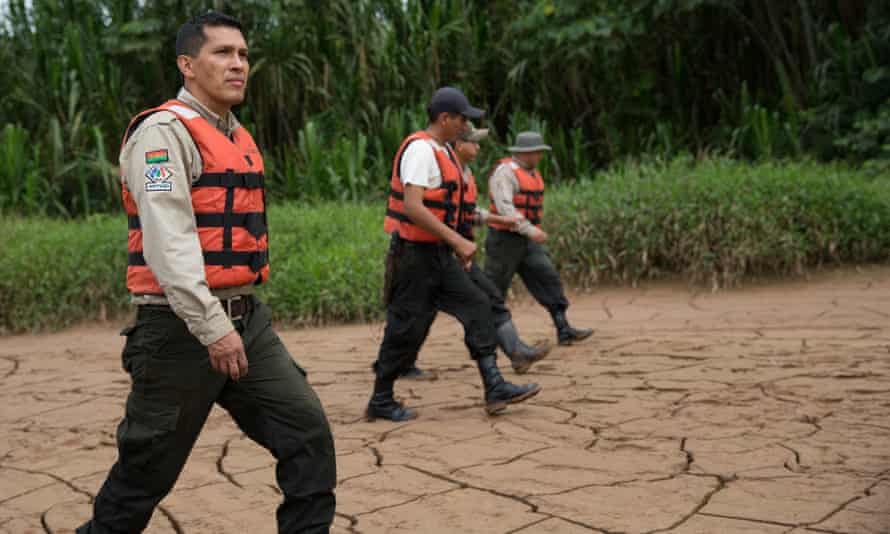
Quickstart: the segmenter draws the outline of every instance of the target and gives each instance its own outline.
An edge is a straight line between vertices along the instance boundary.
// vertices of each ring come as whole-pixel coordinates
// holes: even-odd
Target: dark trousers
[[[559,275],[545,247],[517,233],[489,228],[486,243],[486,258],[484,271],[502,294],[506,295],[511,284],[514,274],[518,273],[526,287],[538,302],[552,313],[566,310],[569,304],[565,296]]]
[[[235,382],[211,369],[207,350],[187,329],[186,324],[167,307],[141,306],[135,324],[121,332],[128,337],[122,354],[123,366],[132,378],[132,389],[127,399],[125,416],[117,431],[119,456],[95,500],[92,520],[78,529],[77,534],[129,534],[144,531],[156,506],[172,489],[215,402],[225,408],[246,435],[270,451],[277,460],[276,478],[285,498],[276,511],[279,533],[327,533],[334,516],[336,475],[334,442],[323,408],[304,374],[272,329],[270,309],[255,300],[255,308],[235,324],[242,337],[249,365],[248,375]]]
[[[495,324],[492,315],[492,306],[487,295],[461,266],[448,247],[438,244],[424,244],[403,242],[392,280],[392,290],[387,310],[387,320],[382,344],[374,368],[378,378],[387,381],[395,380],[401,371],[412,365],[427,334],[436,310],[440,310],[458,319],[464,327],[466,345],[474,359],[494,355],[496,350]]]
[[[473,283],[486,294],[490,303],[495,330],[503,324],[511,319],[511,314],[506,305],[503,295],[489,278],[485,274],[478,264],[474,262],[468,274]],[[437,310],[434,309],[424,320],[426,324],[422,329],[424,332],[418,346],[418,351],[412,360],[412,364],[416,362],[419,352],[429,333],[429,331],[437,315]]]

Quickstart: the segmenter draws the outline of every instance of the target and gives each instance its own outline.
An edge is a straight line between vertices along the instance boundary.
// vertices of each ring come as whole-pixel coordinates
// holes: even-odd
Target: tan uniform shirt
[[[496,208],[499,215],[520,217],[520,222],[517,232],[524,236],[529,237],[541,231],[528,221],[516,208],[513,201],[514,195],[518,193],[520,189],[519,182],[509,162],[500,164],[492,174],[489,180],[489,189]],[[533,170],[514,157],[513,162],[531,172]]]
[[[147,117],[131,135],[121,152],[120,163],[128,188],[136,202],[143,235],[143,252],[146,263],[159,282],[165,296],[132,295],[133,304],[169,304],[174,312],[185,321],[190,332],[205,345],[215,342],[233,330],[233,326],[218,299],[252,293],[252,285],[211,291],[205,277],[203,256],[197,232],[191,197],[191,186],[200,176],[203,166],[200,154],[186,127],[171,112],[161,111]],[[172,184],[169,190],[146,191],[146,171],[150,165],[146,161],[146,153],[166,149],[169,160],[163,166],[173,173],[169,180]],[[230,136],[239,124],[231,112],[221,118],[202,104],[183,87],[176,98],[183,102],[226,135]]]

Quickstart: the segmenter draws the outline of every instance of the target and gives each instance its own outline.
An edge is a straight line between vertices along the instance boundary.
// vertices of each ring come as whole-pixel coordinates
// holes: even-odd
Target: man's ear
[[[192,64],[193,58],[187,55],[183,54],[178,56],[177,57],[177,65],[184,79],[193,79],[195,75]]]

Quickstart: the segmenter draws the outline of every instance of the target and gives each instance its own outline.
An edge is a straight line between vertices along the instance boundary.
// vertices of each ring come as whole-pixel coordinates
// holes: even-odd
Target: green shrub
[[[549,245],[564,275],[583,285],[606,281],[629,283],[677,272],[695,282],[723,286],[733,285],[748,275],[775,274],[782,275],[801,274],[806,266],[886,261],[890,255],[890,184],[840,166],[784,162],[749,164],[726,159],[712,159],[696,162],[689,158],[679,158],[669,163],[632,163],[598,175],[597,180],[560,188],[548,197],[545,218],[548,231],[555,237]]]
[[[751,164],[722,159],[679,158],[669,162],[628,163],[577,184],[550,189],[546,203],[545,227],[552,237],[549,246],[567,284],[585,287],[603,282],[634,283],[667,275],[681,275],[692,281],[720,287],[735,285],[749,275],[797,275],[814,266],[887,261],[890,256],[890,183],[841,166],[786,162]],[[332,203],[274,205],[270,211],[272,279],[258,292],[282,320],[293,325],[382,319],[381,294],[383,259],[388,240],[382,229],[383,201],[372,204]],[[60,328],[85,319],[119,315],[129,309],[124,283],[126,226],[124,217],[102,215],[75,221],[0,217],[0,332]]]

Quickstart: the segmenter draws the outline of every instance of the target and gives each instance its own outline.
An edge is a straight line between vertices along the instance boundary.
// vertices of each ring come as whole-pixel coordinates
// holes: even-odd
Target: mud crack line
[[[686,515],[668,527],[663,529],[658,529],[646,532],[645,534],[654,534],[658,533],[669,532],[675,529],[689,520],[703,509],[716,494],[725,489],[727,485],[725,480],[721,477],[717,475],[695,475],[698,476],[704,476],[714,478],[717,482],[717,486],[705,495],[699,503]],[[684,447],[685,445],[685,437],[684,439]]]
[[[2,356],[0,359],[8,361],[12,363],[12,369],[6,372],[0,380],[4,380],[10,377],[18,371],[20,367],[20,362],[18,358],[9,356]]]
[[[224,461],[228,454],[233,437],[224,443],[222,451],[216,462],[217,471],[222,476],[230,483],[238,488],[243,489],[244,486],[235,479],[233,474],[229,473],[224,467]]]
[[[428,471],[411,465],[406,464],[403,466],[430,477],[445,481],[458,486],[463,489],[473,489],[504,498],[510,499],[526,506],[534,513],[538,513],[538,506],[524,498],[508,494],[492,489],[480,487],[449,477]]]

